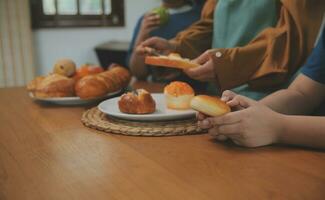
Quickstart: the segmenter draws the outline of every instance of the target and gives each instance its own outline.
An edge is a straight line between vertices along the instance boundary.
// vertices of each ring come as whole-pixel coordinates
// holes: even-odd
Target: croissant
[[[89,99],[98,97],[106,95],[108,93],[115,92],[127,86],[131,78],[131,76],[128,70],[123,67],[118,66],[103,72],[93,75],[88,75],[82,78],[76,83],[75,88],[76,95],[83,99]]]

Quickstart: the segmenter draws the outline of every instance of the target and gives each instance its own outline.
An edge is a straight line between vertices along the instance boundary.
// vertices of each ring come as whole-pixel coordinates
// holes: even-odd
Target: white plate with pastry
[[[176,82],[165,87],[164,93],[155,93],[151,94],[143,89],[138,89],[135,93],[129,92],[124,94],[120,97],[113,98],[102,102],[98,105],[99,110],[108,115],[119,118],[128,120],[143,121],[156,121],[177,120],[191,118],[196,116],[196,112],[190,108],[190,101],[194,95],[194,91],[186,83]],[[176,90],[177,94],[175,97],[173,95]]]
[[[80,105],[98,102],[105,99],[113,97],[121,93],[127,86],[131,78],[129,71],[125,68],[116,64],[105,71],[99,67],[93,67],[83,66],[76,71],[73,61],[66,59],[62,60],[59,60],[55,65],[53,72],[45,76],[39,76],[28,83],[27,88],[30,97],[35,100],[62,105]]]
[[[166,103],[165,97],[163,93],[153,93],[152,96],[156,103],[156,108],[154,112],[149,114],[130,114],[124,113],[119,110],[118,102],[120,99],[120,97],[116,97],[111,99],[106,100],[102,102],[98,105],[99,110],[107,115],[123,119],[137,121],[158,121],[177,120],[190,118],[195,117],[196,113],[197,112],[191,109],[185,110],[176,110],[167,108]]]
[[[112,92],[100,97],[89,99],[81,99],[81,98],[76,96],[70,97],[51,97],[47,98],[35,97],[32,92],[29,92],[29,95],[32,99],[40,102],[49,103],[60,105],[71,105],[69,106],[78,105],[82,105],[94,103],[113,97],[121,93],[122,91],[123,90],[118,90],[120,91]]]

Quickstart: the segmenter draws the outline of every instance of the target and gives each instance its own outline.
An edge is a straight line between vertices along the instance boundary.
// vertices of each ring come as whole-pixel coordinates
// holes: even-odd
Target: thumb
[[[198,57],[193,60],[193,62],[197,63],[201,65],[202,65],[209,61],[210,57],[210,53],[207,51],[205,52]]]
[[[145,47],[149,47],[154,48],[155,44],[159,39],[156,37],[151,37],[147,39],[140,44]]]

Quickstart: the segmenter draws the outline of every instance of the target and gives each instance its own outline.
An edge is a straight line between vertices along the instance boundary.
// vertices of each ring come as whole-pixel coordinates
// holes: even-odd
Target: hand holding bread
[[[224,102],[222,101],[217,97],[210,96],[204,95],[197,95],[199,96],[195,96],[191,101],[191,108],[200,112],[206,115],[216,117],[227,113],[231,111],[230,107]]]

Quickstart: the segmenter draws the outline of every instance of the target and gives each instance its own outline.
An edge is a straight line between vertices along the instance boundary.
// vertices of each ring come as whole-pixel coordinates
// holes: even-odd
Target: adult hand
[[[243,96],[237,95],[227,102],[230,106],[234,105],[236,106],[240,105],[243,109],[238,111],[232,112],[219,117],[211,117],[204,119],[201,123],[213,128],[209,128],[209,133],[217,136],[221,135],[229,138],[237,144],[242,146],[251,147],[255,147],[262,146],[270,144],[277,142],[278,138],[278,134],[282,132],[283,127],[282,122],[282,115],[273,111],[267,107],[255,101]]]
[[[194,68],[191,68],[183,71],[188,75],[188,76],[196,80],[207,82],[216,80],[215,70],[215,66],[214,57],[217,50],[208,50],[202,54],[197,58],[192,61],[195,62],[199,64],[199,66]]]

